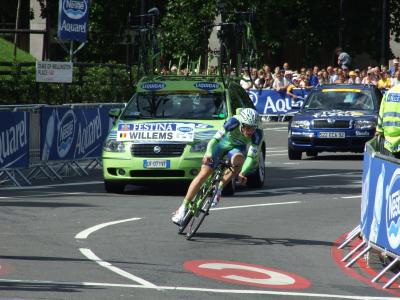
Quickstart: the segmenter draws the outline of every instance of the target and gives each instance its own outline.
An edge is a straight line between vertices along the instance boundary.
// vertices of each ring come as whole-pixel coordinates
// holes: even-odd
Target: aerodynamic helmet
[[[259,115],[257,111],[251,108],[244,108],[240,113],[241,120],[241,124],[254,127],[258,125],[259,117]]]

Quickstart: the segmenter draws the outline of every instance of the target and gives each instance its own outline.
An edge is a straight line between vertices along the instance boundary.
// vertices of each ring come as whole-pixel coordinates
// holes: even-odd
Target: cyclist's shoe
[[[175,212],[172,218],[172,222],[179,226],[180,226],[188,210],[188,209],[185,204],[182,204]]]
[[[212,200],[211,207],[214,208],[217,206],[220,200],[221,196],[221,191],[222,193],[221,189],[220,190],[219,188],[215,194],[214,198]]]

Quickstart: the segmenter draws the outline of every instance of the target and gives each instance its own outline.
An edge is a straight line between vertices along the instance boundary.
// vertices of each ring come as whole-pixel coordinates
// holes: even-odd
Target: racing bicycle
[[[190,240],[195,234],[208,214],[214,197],[216,195],[219,184],[223,177],[225,173],[228,169],[232,171],[234,166],[228,161],[220,161],[217,165],[213,173],[209,177],[202,185],[192,201],[188,204],[189,208],[179,228],[178,233],[182,234],[187,227],[188,229],[186,235],[186,239]]]

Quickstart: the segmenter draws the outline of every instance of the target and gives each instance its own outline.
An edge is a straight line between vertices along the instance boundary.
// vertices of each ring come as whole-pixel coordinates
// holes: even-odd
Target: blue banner
[[[361,228],[365,238],[381,247],[394,253],[400,256],[400,170],[399,165],[379,158],[366,151],[364,155],[363,170],[363,184],[361,210]]]
[[[285,91],[279,92],[269,89],[252,89],[248,91],[248,93],[255,106],[257,111],[262,115],[284,115],[292,113],[298,111],[302,104],[305,98],[311,90],[305,89],[297,88],[292,90],[292,93],[299,97],[297,99],[293,99],[287,95]],[[296,107],[292,107],[292,103],[296,102]]]
[[[58,37],[62,40],[67,40],[85,42],[87,41],[88,22],[89,6],[89,0],[59,0],[58,32]]]
[[[112,120],[108,115],[109,110],[115,107],[107,106],[101,107],[41,107],[41,155],[42,161],[57,160],[70,160],[86,158],[95,158],[101,156],[103,142],[112,126]]]
[[[29,114],[26,112],[22,112],[0,111],[0,168],[19,168],[28,167],[29,163]]]

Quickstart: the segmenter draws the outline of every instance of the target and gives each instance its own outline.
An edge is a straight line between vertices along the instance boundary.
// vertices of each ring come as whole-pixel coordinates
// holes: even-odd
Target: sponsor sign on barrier
[[[361,208],[361,229],[365,237],[370,241],[381,247],[400,256],[400,169],[398,164],[378,158],[365,150],[363,166],[363,186]]]
[[[89,0],[59,0],[58,32],[58,37],[62,40],[74,40],[82,42],[86,42],[87,40],[88,23],[89,5]]]
[[[98,157],[101,156],[102,149],[102,145],[112,125],[112,119],[108,116],[108,112],[113,107],[88,107],[56,107],[41,107],[41,156],[43,161],[56,160],[69,160]]]
[[[311,90],[298,88],[292,90],[292,93],[298,96],[296,101],[287,95],[285,91],[279,92],[269,89],[252,89],[248,91],[248,93],[255,106],[257,111],[262,115],[284,115],[297,112],[303,103],[303,101],[310,91]],[[294,100],[297,105],[297,107],[291,107]]]
[[[26,112],[22,112],[0,111],[0,120],[1,118],[0,127],[0,168],[20,168],[27,167],[29,163],[29,114]]]

